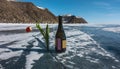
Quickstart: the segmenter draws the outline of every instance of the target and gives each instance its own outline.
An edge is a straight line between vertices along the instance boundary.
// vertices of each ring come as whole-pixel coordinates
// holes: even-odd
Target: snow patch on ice
[[[0,48],[0,53],[6,52],[10,52],[11,50],[4,48]]]
[[[108,31],[118,33],[120,33],[120,27],[113,27],[111,28],[103,28],[104,31]]]
[[[35,60],[41,59],[39,58],[43,56],[43,54],[39,54],[36,52],[30,52],[30,54],[26,56],[26,61],[27,59],[26,63],[26,67],[25,65],[26,69],[30,69],[34,66],[32,64],[34,63],[34,59]]]
[[[113,66],[111,67],[114,69],[117,67]]]
[[[1,64],[0,65],[0,69],[4,69]]]
[[[0,56],[0,60],[5,60],[11,58],[11,57],[20,56],[23,51],[21,51],[23,50],[19,51],[11,52],[13,51],[6,53],[6,52],[1,54]]]
[[[86,56],[86,60],[87,60],[93,63],[99,63],[99,59],[96,59],[89,56]]]

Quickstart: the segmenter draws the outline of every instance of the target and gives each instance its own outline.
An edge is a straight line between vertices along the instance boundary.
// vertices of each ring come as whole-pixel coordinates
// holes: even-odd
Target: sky
[[[103,24],[113,24],[120,23],[120,0],[20,0],[18,1],[31,2],[37,6],[44,7],[44,8],[48,8],[53,14],[57,16],[60,15],[70,14],[75,15],[81,17],[83,17],[88,23]]]

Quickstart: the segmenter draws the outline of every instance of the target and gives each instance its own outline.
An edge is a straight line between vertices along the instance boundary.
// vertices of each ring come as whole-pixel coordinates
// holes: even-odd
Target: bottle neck
[[[59,23],[58,28],[63,28],[62,21],[62,16],[59,16]]]

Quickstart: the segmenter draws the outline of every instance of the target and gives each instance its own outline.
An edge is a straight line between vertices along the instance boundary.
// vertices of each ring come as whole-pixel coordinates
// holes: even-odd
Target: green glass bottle
[[[60,16],[58,17],[59,21],[58,28],[56,33],[55,40],[55,48],[56,52],[65,52],[66,50],[66,36],[63,28],[62,21],[62,16]]]

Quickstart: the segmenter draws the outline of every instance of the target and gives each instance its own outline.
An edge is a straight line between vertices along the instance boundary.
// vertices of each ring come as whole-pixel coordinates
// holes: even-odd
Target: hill
[[[35,6],[33,3],[29,2],[17,2],[2,0],[0,0],[0,22],[9,23],[7,22],[16,23],[33,23],[38,21],[46,23],[49,22],[49,23],[53,23],[57,22],[57,20],[55,16],[47,9],[41,9]]]
[[[10,1],[4,0],[0,0],[0,23],[34,23],[38,22],[43,23],[57,23],[58,21],[56,16],[46,8],[36,7],[33,3],[29,2],[20,2]],[[79,23],[85,23],[87,22],[83,19],[79,18],[74,18],[70,20],[67,18],[70,23],[76,22]]]
[[[87,22],[84,18],[75,16],[70,14],[71,15],[63,15],[63,22],[66,23],[87,23]]]

